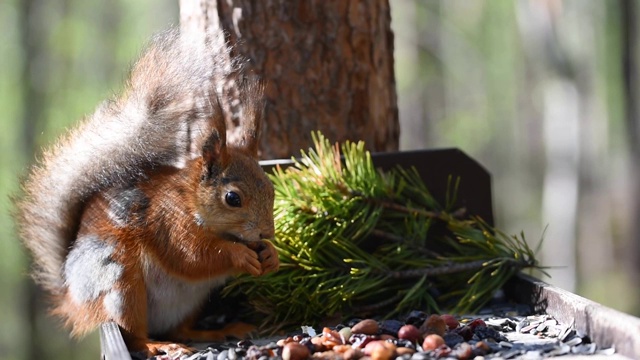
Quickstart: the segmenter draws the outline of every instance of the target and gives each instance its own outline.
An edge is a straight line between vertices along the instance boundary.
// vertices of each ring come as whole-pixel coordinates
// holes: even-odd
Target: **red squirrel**
[[[17,220],[20,237],[33,256],[36,279],[51,295],[53,313],[63,318],[73,335],[83,335],[108,320],[118,323],[129,351],[149,354],[188,353],[193,350],[179,343],[151,341],[150,337],[167,336],[178,341],[224,339],[225,335],[243,336],[251,328],[233,324],[220,331],[196,331],[188,327],[194,315],[213,288],[223,284],[228,276],[244,273],[258,276],[277,270],[279,265],[276,249],[269,240],[274,237],[274,187],[257,162],[262,104],[260,86],[252,80],[240,87],[242,129],[240,139],[234,143],[227,143],[225,120],[215,79],[225,78],[238,68],[220,65],[231,57],[230,52],[217,49],[214,41],[197,44],[182,37],[177,29],[157,35],[134,66],[123,94],[106,102],[47,151],[31,170],[23,184],[23,193],[17,203]]]

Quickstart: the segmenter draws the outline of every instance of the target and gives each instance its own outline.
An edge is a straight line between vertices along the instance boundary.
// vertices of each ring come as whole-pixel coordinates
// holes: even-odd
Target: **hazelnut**
[[[376,335],[379,330],[379,326],[376,320],[370,319],[366,319],[361,321],[355,325],[351,329],[352,333],[361,334],[372,335]]]
[[[424,351],[429,351],[434,350],[445,344],[444,340],[440,335],[436,334],[430,334],[425,337],[425,338],[422,346]]]
[[[421,333],[424,335],[433,334],[437,334],[443,336],[447,330],[447,326],[444,320],[438,315],[432,315],[426,319],[422,326],[420,328]]]

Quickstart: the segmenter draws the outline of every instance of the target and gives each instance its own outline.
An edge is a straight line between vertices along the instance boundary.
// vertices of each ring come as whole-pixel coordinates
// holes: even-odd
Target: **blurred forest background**
[[[498,228],[508,233],[524,233],[534,246],[543,237],[542,263],[555,267],[547,281],[614,308],[636,315],[640,314],[638,213],[638,159],[636,86],[638,31],[633,24],[638,15],[634,0],[603,1],[557,0],[490,1],[486,0],[391,0],[402,149],[458,147],[479,161],[493,174],[494,204]],[[70,342],[53,320],[43,316],[41,300],[31,300],[37,292],[27,277],[28,259],[15,236],[10,211],[9,195],[17,193],[18,179],[37,151],[120,87],[127,70],[150,35],[178,21],[178,4],[172,0],[107,1],[57,0],[1,0],[0,5],[0,283],[0,356],[5,359],[50,358],[81,359],[98,357],[97,333],[79,342]]]

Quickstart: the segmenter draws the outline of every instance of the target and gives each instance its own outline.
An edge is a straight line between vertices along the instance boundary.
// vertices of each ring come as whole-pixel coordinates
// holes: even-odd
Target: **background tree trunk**
[[[622,36],[621,57],[622,62],[621,66],[623,83],[626,128],[628,136],[631,169],[630,170],[634,186],[632,190],[631,218],[632,220],[629,250],[624,258],[630,278],[634,284],[640,283],[640,224],[638,220],[640,213],[640,118],[637,100],[638,88],[638,72],[637,67],[640,63],[638,59],[638,48],[637,43],[639,36],[636,21],[638,17],[636,3],[632,0],[621,0],[620,19]]]
[[[299,2],[251,0],[180,0],[180,18],[182,31],[227,41],[234,53],[248,59],[247,68],[265,81],[266,106],[261,148],[263,158],[287,158],[310,146],[312,130],[320,130],[332,141],[363,140],[371,151],[389,151],[398,149],[399,128],[393,62],[393,37],[390,28],[390,8],[387,0],[312,0]]]

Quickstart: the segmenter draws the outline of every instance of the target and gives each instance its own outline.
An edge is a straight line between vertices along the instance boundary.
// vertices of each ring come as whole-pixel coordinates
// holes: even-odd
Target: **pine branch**
[[[372,236],[380,238],[399,244],[403,244],[408,242],[408,240],[401,236],[389,233],[378,229],[375,229],[370,232]],[[418,248],[414,250],[426,255],[432,258],[442,258],[442,255],[437,252],[424,248]]]
[[[356,306],[353,310],[357,313],[372,313],[382,309],[388,308],[389,306],[394,304],[398,302],[403,298],[399,295],[396,295],[386,300],[371,304],[362,306]]]
[[[445,220],[445,217],[462,218],[466,215],[466,208],[460,208],[453,212],[433,211],[405,206],[386,199],[376,199],[364,196],[364,195],[356,191],[351,191],[351,195],[361,197],[366,201],[375,205],[379,205],[391,210],[413,215],[419,215],[430,218]]]
[[[396,279],[419,278],[426,275],[427,277],[444,275],[458,273],[466,271],[474,271],[482,268],[486,265],[486,260],[479,260],[477,261],[461,263],[456,263],[434,267],[418,269],[414,269],[401,271],[395,271],[388,273],[392,278]]]
[[[276,236],[274,242],[280,256],[281,271],[261,277],[240,277],[226,287],[225,294],[244,293],[267,326],[272,328],[287,324],[313,323],[338,314],[348,317],[364,312],[378,311],[391,313],[411,310],[438,311],[443,303],[453,312],[470,312],[483,305],[516,272],[527,267],[538,267],[535,254],[524,241],[524,237],[508,236],[469,214],[464,208],[451,210],[461,178],[450,182],[445,208],[432,197],[415,169],[398,169],[383,173],[376,170],[362,142],[331,145],[320,133],[313,133],[315,146],[287,169],[278,168],[271,177],[275,190],[275,206]],[[431,288],[437,289],[438,297],[432,297]]]
[[[415,269],[400,271],[393,271],[388,274],[395,279],[402,279],[419,278],[423,276],[431,277],[434,276],[446,275],[468,271],[476,271],[489,265],[486,260],[478,260],[469,262],[455,263],[434,267]],[[503,264],[510,263],[515,269],[528,267],[532,265],[514,259],[499,259]]]

